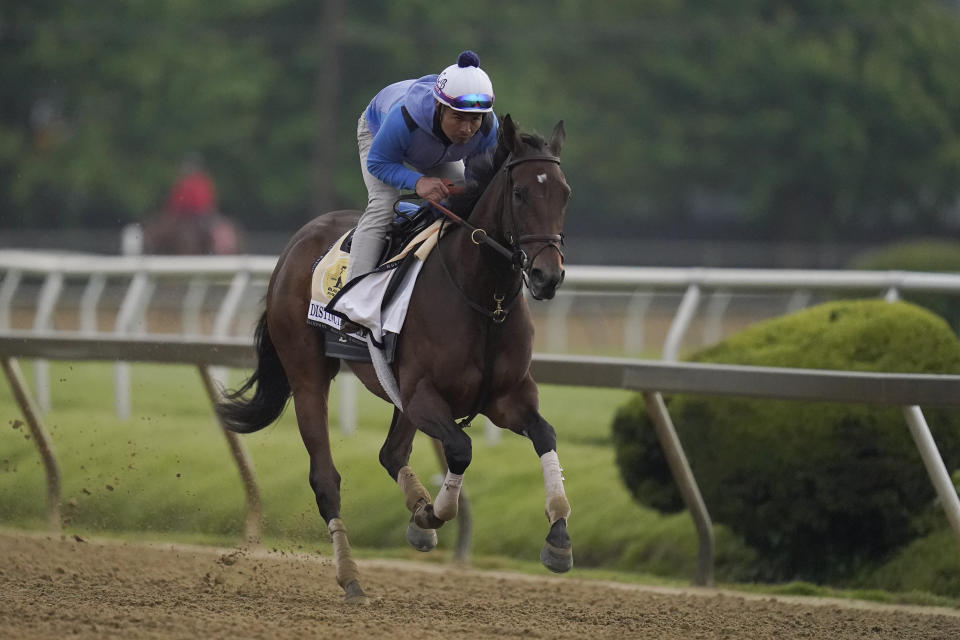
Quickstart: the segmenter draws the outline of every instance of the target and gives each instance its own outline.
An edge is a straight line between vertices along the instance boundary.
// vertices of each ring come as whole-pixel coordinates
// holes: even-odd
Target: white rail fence
[[[692,518],[700,541],[695,585],[713,584],[714,544],[711,520],[661,394],[683,392],[818,401],[850,402],[899,406],[950,525],[960,544],[960,500],[919,405],[960,407],[960,376],[829,371],[551,355],[536,355],[532,372],[538,383],[631,389],[642,392],[671,471]],[[249,339],[225,338],[215,341],[180,338],[106,337],[64,332],[0,331],[0,362],[33,436],[46,471],[49,521],[51,528],[60,529],[60,470],[51,440],[17,363],[18,357],[66,360],[115,360],[196,364],[211,402],[219,399],[209,371],[211,366],[251,367],[255,356]],[[259,538],[261,506],[254,470],[242,441],[234,433],[224,430],[231,452],[240,471],[247,498],[246,532],[249,538]]]
[[[581,335],[606,338],[599,352],[623,355],[647,355],[655,324],[666,326],[659,357],[676,362],[683,347],[694,340],[692,328],[696,321],[702,326],[700,344],[710,344],[723,337],[728,318],[739,317],[742,323],[801,309],[817,301],[819,296],[854,291],[895,300],[904,292],[932,292],[960,296],[960,274],[810,270],[779,270],[605,267],[569,265],[564,286],[552,302],[532,304],[539,336],[537,350],[549,353],[570,352],[572,327],[577,326]],[[189,338],[204,336],[215,339],[249,335],[261,308],[261,301],[277,258],[272,256],[114,256],[0,249],[0,330],[27,329],[37,332],[75,330],[87,335],[123,336],[172,333]],[[339,422],[344,432],[352,432],[356,422],[356,381],[351,375],[342,375],[338,384],[341,397]],[[115,365],[116,412],[123,419],[131,413],[129,367],[124,361]],[[34,368],[37,400],[41,410],[48,410],[52,404],[46,363],[39,359]],[[735,311],[738,302],[750,308],[745,313]],[[488,438],[494,440],[499,431],[487,428]],[[620,341],[606,339],[619,332]],[[214,379],[223,375],[214,369]],[[576,314],[580,322],[570,322]]]

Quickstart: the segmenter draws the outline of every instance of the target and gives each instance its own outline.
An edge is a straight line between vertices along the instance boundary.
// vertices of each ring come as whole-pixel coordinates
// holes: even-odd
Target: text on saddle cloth
[[[345,318],[366,327],[375,341],[382,342],[384,332],[399,333],[403,324],[413,287],[423,263],[437,243],[441,224],[439,219],[412,238],[401,252],[373,271],[357,276],[346,286],[344,280],[349,262],[349,254],[343,247],[352,230],[334,242],[331,248],[314,266],[311,284],[311,299],[307,316],[308,323],[318,326],[322,325],[340,331]],[[389,290],[392,294],[388,300],[384,299]],[[399,268],[406,263],[406,268]]]

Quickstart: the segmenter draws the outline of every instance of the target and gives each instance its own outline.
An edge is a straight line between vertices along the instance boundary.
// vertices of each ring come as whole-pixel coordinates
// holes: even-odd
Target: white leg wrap
[[[547,517],[551,524],[562,518],[568,518],[571,510],[565,494],[562,471],[556,451],[550,451],[541,456],[540,460],[544,479],[546,499],[545,504],[545,510]]]
[[[454,473],[447,471],[446,477],[440,490],[436,498],[433,503],[434,514],[441,520],[448,521],[456,517],[458,509],[458,501],[463,479],[463,475]]]

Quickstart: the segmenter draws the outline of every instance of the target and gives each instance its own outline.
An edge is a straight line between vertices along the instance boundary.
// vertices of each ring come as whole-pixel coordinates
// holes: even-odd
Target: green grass
[[[53,410],[45,417],[62,469],[65,524],[90,530],[200,533],[206,535],[240,535],[243,523],[243,492],[225,441],[212,416],[195,370],[189,367],[136,365],[132,368],[134,417],[124,423],[113,414],[112,366],[98,363],[51,363]],[[627,397],[627,393],[548,388],[543,395],[544,412],[556,425],[573,509],[571,532],[586,549],[602,534],[614,534],[613,540],[625,548],[637,549],[635,518],[654,520],[654,529],[662,529],[661,519],[633,504],[620,484],[609,444],[608,427],[613,410]],[[475,509],[475,547],[478,553],[536,558],[546,529],[540,464],[528,440],[503,431],[500,445],[487,445],[481,419],[470,430],[474,440],[474,459],[465,486]],[[343,515],[356,546],[379,547],[402,546],[406,517],[401,493],[379,465],[376,456],[389,424],[390,407],[362,392],[357,432],[349,437],[339,431],[336,387],[331,408],[331,437],[334,457],[342,478]],[[324,540],[326,533],[307,482],[308,460],[297,431],[291,409],[275,425],[243,438],[252,456],[264,501],[265,534],[295,540]],[[5,525],[43,527],[45,486],[39,458],[6,385],[0,389],[0,501]],[[418,436],[411,464],[428,484],[440,470],[432,448],[424,436]],[[676,528],[684,530],[693,556],[693,528],[681,517]],[[443,546],[452,544],[453,530],[441,537]],[[26,377],[32,380],[29,363],[23,363]],[[243,372],[233,372],[232,383],[238,382]]]
[[[244,497],[239,477],[194,368],[168,365],[133,365],[133,418],[121,422],[113,411],[113,366],[101,363],[51,363],[52,411],[45,416],[62,471],[65,532],[226,545],[238,544],[243,535]],[[681,585],[688,585],[696,567],[697,541],[692,521],[686,512],[665,517],[635,504],[620,481],[610,440],[612,415],[629,396],[628,392],[561,387],[541,388],[541,412],[557,428],[559,453],[573,510],[569,527],[576,548],[574,576]],[[499,444],[487,444],[481,419],[470,429],[475,453],[464,484],[475,515],[472,560],[476,566],[543,573],[537,559],[547,529],[540,464],[529,441],[504,431]],[[362,391],[356,434],[342,435],[338,423],[337,391],[334,385],[331,412],[331,436],[334,460],[342,477],[343,516],[358,556],[445,560],[457,534],[452,524],[441,530],[438,553],[422,555],[409,548],[403,538],[408,517],[400,490],[379,465],[377,454],[389,425],[390,407]],[[329,539],[307,482],[308,460],[290,407],[276,425],[243,438],[253,459],[264,508],[264,544],[272,547],[329,553]],[[43,530],[46,525],[44,476],[40,460],[8,387],[0,384],[0,527]],[[726,583],[743,578],[738,572],[750,562],[750,551],[723,527],[716,527],[718,581]],[[432,491],[439,466],[428,439],[418,434],[410,464]],[[933,596],[921,593],[896,598],[928,604]],[[230,384],[238,384],[245,372],[233,371]],[[30,363],[23,363],[25,376],[32,381]]]

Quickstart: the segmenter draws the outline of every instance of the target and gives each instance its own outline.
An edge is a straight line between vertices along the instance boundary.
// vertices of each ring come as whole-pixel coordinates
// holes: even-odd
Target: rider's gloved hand
[[[441,201],[450,194],[450,187],[454,185],[450,181],[439,178],[428,177],[424,176],[419,179],[415,186],[415,190],[418,196],[422,198],[434,201]]]

